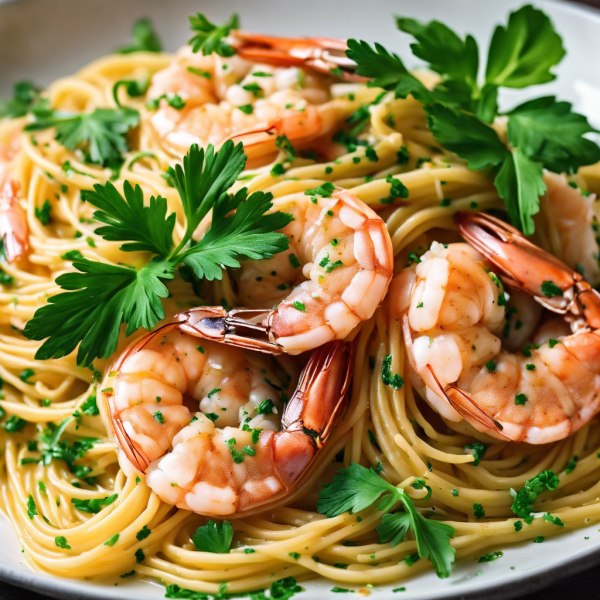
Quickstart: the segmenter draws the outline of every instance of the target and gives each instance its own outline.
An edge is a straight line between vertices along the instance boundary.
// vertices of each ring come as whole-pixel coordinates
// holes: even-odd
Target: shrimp
[[[11,263],[25,255],[28,250],[29,231],[26,214],[20,203],[20,187],[18,181],[12,176],[13,164],[20,148],[19,137],[19,131],[14,131],[5,143],[0,139],[0,235],[4,243],[4,253],[7,261]]]
[[[198,307],[178,314],[182,330],[201,337],[242,347],[250,347],[266,352],[296,354],[313,349],[332,340],[344,340],[362,322],[370,318],[384,298],[393,274],[393,254],[391,240],[383,220],[373,210],[347,191],[337,190],[331,184],[320,189],[324,195],[311,195],[311,190],[275,199],[273,210],[291,213],[294,218],[282,231],[290,240],[289,250],[270,259],[245,263],[238,274],[241,302],[253,309],[241,308],[228,311],[221,307]],[[284,291],[292,287],[291,293]]]
[[[332,430],[345,411],[351,371],[351,347],[343,342],[336,342],[315,351],[302,372],[297,388],[285,406],[280,380],[269,368],[263,355],[209,342],[197,347],[198,339],[181,331],[178,323],[171,323],[139,339],[119,357],[108,376],[108,406],[110,419],[120,450],[119,460],[126,472],[136,471],[146,473],[146,484],[166,503],[204,515],[238,517],[261,508],[266,504],[283,500],[300,485],[319,455]]]
[[[466,420],[478,430],[500,439],[543,444],[563,439],[588,422],[600,409],[600,295],[585,282],[580,274],[530,242],[517,230],[501,221],[483,214],[459,213],[455,217],[461,233],[470,244],[433,245],[415,268],[404,269],[394,281],[391,296],[392,314],[402,322],[412,379],[418,392],[445,418],[452,421]],[[529,345],[519,352],[511,353],[501,347],[500,334],[505,323],[506,294],[498,274],[507,285],[530,295],[544,307],[563,316],[563,322],[570,324],[570,335],[565,335],[564,326],[539,332],[539,346]],[[486,267],[486,260],[492,265],[493,273]]]
[[[328,75],[335,69],[346,69],[339,75],[349,81],[366,81],[352,72],[356,67],[356,63],[346,56],[347,44],[346,40],[327,38],[285,38],[245,32],[237,30],[232,33],[233,45],[236,49],[238,56],[247,60],[272,64],[280,66],[284,65],[310,68]]]
[[[186,104],[178,109],[171,107],[166,100],[161,100],[159,107],[150,117],[150,123],[158,136],[175,155],[183,154],[192,143],[219,145],[229,139],[238,139],[244,143],[250,166],[259,166],[272,160],[278,152],[277,138],[285,135],[298,151],[317,145],[320,138],[335,131],[348,116],[348,104],[339,99],[331,99],[330,86],[332,78],[310,70],[305,73],[303,66],[311,67],[317,58],[300,59],[296,55],[273,51],[263,45],[245,42],[239,56],[223,58],[215,54],[206,56],[194,54],[189,47],[181,49],[168,67],[154,75],[148,98],[160,98],[167,94],[178,94]],[[244,55],[250,57],[250,48],[253,63],[243,59]]]
[[[594,229],[595,221],[593,208],[596,195],[584,196],[580,190],[570,186],[564,176],[546,172],[543,177],[547,190],[541,205],[548,214],[549,220],[556,229],[558,235],[552,245],[552,250],[563,259],[568,266],[581,272],[590,283],[595,284],[600,282],[600,269],[598,261],[600,256],[600,250]]]

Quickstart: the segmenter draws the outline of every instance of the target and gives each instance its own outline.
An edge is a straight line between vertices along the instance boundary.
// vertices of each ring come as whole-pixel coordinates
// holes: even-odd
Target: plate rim
[[[532,573],[525,572],[505,583],[492,582],[482,583],[475,590],[451,592],[437,596],[433,600],[479,600],[485,596],[486,600],[510,600],[548,587],[553,584],[600,564],[600,547],[584,550],[568,559],[557,569],[555,564],[537,567]],[[84,579],[63,578],[32,569],[25,561],[22,569],[0,563],[0,581],[14,585],[19,588],[44,594],[53,598],[60,598],[64,600],[86,599],[99,600],[125,598],[128,593],[127,587],[120,588],[117,593],[109,593],[117,590],[107,585],[87,585]],[[589,6],[574,0],[531,0],[532,4],[551,6],[555,10],[578,15],[582,18],[593,21],[600,27],[600,8]],[[18,2],[34,2],[40,0],[0,0],[0,12],[3,6]],[[5,514],[0,512],[0,518],[6,521],[11,528],[13,535],[18,539],[17,533]],[[385,600],[384,595],[379,595],[380,600]]]

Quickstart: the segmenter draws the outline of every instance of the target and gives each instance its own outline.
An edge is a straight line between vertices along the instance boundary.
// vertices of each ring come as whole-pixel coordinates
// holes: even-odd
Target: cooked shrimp
[[[237,55],[247,60],[283,66],[284,65],[310,68],[329,75],[333,69],[347,69],[338,74],[348,81],[361,81],[365,80],[352,72],[357,65],[346,56],[347,44],[346,40],[329,38],[285,38],[245,32],[237,30],[232,32],[232,42],[237,51]]]
[[[0,235],[4,242],[4,252],[6,259],[9,263],[21,258],[28,250],[29,231],[26,214],[20,203],[20,185],[13,175],[13,162],[19,150],[19,132],[15,131],[6,141],[0,141]]]
[[[301,483],[326,441],[331,430],[346,408],[351,366],[349,345],[338,342],[319,349],[311,357],[289,402],[283,406],[280,381],[269,368],[263,355],[208,342],[199,347],[197,339],[182,332],[177,323],[167,325],[135,342],[117,361],[108,377],[108,404],[111,423],[121,450],[120,461],[124,469],[145,472],[147,484],[164,502],[205,515],[240,516],[271,502],[281,501]]]
[[[406,346],[417,390],[443,417],[456,422],[464,418],[476,428],[498,438],[540,444],[563,439],[589,421],[600,409],[600,297],[579,274],[551,255],[532,244],[515,229],[487,215],[459,213],[456,218],[462,235],[472,244],[433,245],[416,267],[404,270],[394,281],[391,297],[393,315],[402,319]],[[530,295],[545,308],[565,315],[574,333],[562,337],[563,330],[553,329],[558,338],[550,338],[548,329],[538,337],[542,345],[528,347],[514,354],[501,348],[500,334],[505,323],[505,292],[497,274],[509,285]],[[485,260],[491,263],[496,275],[486,267]]]
[[[276,308],[261,310],[238,309],[228,312],[221,307],[201,307],[180,313],[182,330],[209,339],[245,347],[247,338],[256,350],[256,339],[261,339],[261,350],[268,352],[296,354],[313,349],[329,341],[345,339],[360,323],[370,318],[385,296],[393,273],[393,257],[391,240],[383,219],[351,193],[326,186],[322,189],[324,195],[297,193],[276,199],[272,209],[292,214],[295,219],[282,230],[290,239],[290,248],[271,259],[244,263],[238,275],[241,304],[253,308],[271,307],[278,302]],[[284,291],[292,287],[291,293]]]
[[[580,190],[570,186],[564,176],[546,172],[543,177],[547,190],[541,205],[547,213],[551,226],[556,228],[557,235],[552,246],[553,251],[562,258],[569,267],[579,270],[590,283],[594,284],[600,282],[600,269],[599,264],[600,250],[593,227],[595,223],[593,208],[595,195],[585,196]]]
[[[250,166],[264,164],[274,157],[278,151],[276,144],[278,136],[286,136],[295,147],[301,150],[317,143],[320,137],[333,133],[348,115],[347,103],[331,98],[329,89],[332,78],[295,66],[300,59],[286,60],[284,54],[277,62],[269,50],[261,46],[254,46],[252,57],[259,62],[249,62],[238,56],[223,58],[216,55],[196,55],[188,48],[181,49],[168,67],[154,75],[148,98],[159,98],[166,94],[178,94],[186,105],[176,110],[164,99],[150,118],[153,128],[174,154],[184,153],[192,143],[219,145],[228,139],[237,138],[245,144]],[[273,67],[260,61],[261,53],[272,63],[285,65]]]

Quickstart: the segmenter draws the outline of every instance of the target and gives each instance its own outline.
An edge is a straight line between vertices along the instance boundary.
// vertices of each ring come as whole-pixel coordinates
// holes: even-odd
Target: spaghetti
[[[119,189],[125,180],[141,186],[145,194],[166,197],[170,211],[181,214],[178,196],[161,175],[176,158],[152,131],[144,99],[131,98],[127,103],[141,113],[141,125],[120,173],[85,163],[55,140],[51,132],[23,133],[26,118],[0,122],[0,140],[16,136],[20,143],[15,172],[22,191],[30,231],[28,259],[1,267],[13,283],[0,290],[0,376],[4,382],[0,406],[7,420],[0,432],[0,476],[1,506],[15,528],[31,567],[62,577],[118,577],[134,573],[200,592],[217,593],[224,580],[230,593],[266,588],[275,580],[290,576],[301,580],[319,575],[346,585],[379,585],[398,582],[431,567],[427,561],[403,560],[416,552],[416,542],[408,539],[395,546],[376,543],[381,513],[373,510],[327,518],[315,512],[315,502],[322,482],[330,480],[335,470],[352,462],[370,466],[382,465],[384,478],[409,490],[416,503],[456,529],[452,543],[458,558],[477,556],[515,542],[561,532],[556,524],[540,519],[516,532],[510,488],[518,489],[542,470],[550,469],[562,476],[560,486],[547,494],[544,505],[570,529],[600,520],[600,423],[594,419],[569,438],[541,447],[494,440],[462,423],[446,423],[414,394],[409,376],[397,391],[381,381],[384,358],[391,356],[391,370],[404,377],[406,358],[400,322],[391,318],[386,302],[361,328],[354,341],[356,356],[350,405],[341,424],[331,434],[321,460],[305,483],[280,506],[258,515],[233,521],[234,543],[230,554],[198,553],[190,538],[207,519],[161,502],[141,478],[129,477],[118,467],[115,442],[108,433],[104,404],[96,405],[101,377],[111,362],[96,360],[90,369],[77,368],[74,355],[43,361],[33,358],[40,344],[23,338],[22,328],[49,296],[57,294],[56,276],[70,270],[74,254],[114,264],[135,262],[137,255],[123,252],[94,233],[91,206],[81,201],[80,191],[111,178]],[[433,241],[459,240],[452,214],[463,209],[499,210],[504,207],[490,179],[444,153],[427,128],[422,105],[412,98],[395,99],[389,94],[370,109],[366,127],[361,135],[376,152],[377,161],[367,159],[362,144],[330,162],[294,156],[283,176],[273,174],[273,163],[247,172],[238,186],[272,193],[276,198],[330,181],[354,194],[384,217],[393,242],[396,273],[407,265],[409,252],[422,252]],[[167,54],[134,53],[107,57],[50,86],[47,93],[53,108],[78,111],[115,106],[113,87],[118,80],[148,77],[170,64]],[[347,116],[374,99],[373,89],[357,84],[339,84],[337,94]],[[168,285],[172,296],[165,302],[167,317],[198,302],[189,285],[178,276]],[[208,302],[238,305],[234,274],[225,274],[223,280],[203,287]],[[409,194],[387,204],[392,180],[400,180]],[[464,450],[477,441],[488,447],[480,465],[474,466],[474,455]],[[35,215],[49,200],[53,219],[45,225]],[[425,478],[433,493],[409,488],[418,478]],[[55,459],[40,460],[40,445],[53,449]],[[485,519],[474,517],[474,503],[485,506]],[[121,338],[116,356],[127,343]]]

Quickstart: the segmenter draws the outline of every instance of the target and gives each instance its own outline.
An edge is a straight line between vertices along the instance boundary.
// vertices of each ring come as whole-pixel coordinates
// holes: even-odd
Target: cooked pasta
[[[185,228],[179,195],[162,175],[185,154],[158,133],[152,122],[156,109],[147,107],[148,96],[131,97],[119,89],[120,102],[138,111],[141,116],[120,170],[96,165],[57,141],[53,130],[23,131],[31,116],[0,120],[0,141],[18,144],[12,175],[19,184],[29,230],[29,254],[17,262],[2,262],[4,276],[0,292],[0,376],[3,383],[0,472],[1,507],[15,528],[30,567],[64,578],[121,577],[132,574],[215,595],[225,581],[229,593],[262,589],[287,576],[300,581],[320,575],[347,587],[398,583],[431,567],[430,561],[418,560],[416,540],[407,538],[397,544],[377,542],[382,513],[374,509],[327,518],[315,509],[322,482],[330,482],[336,470],[354,463],[377,468],[385,480],[405,489],[421,511],[454,527],[452,542],[457,558],[478,557],[517,542],[560,533],[564,529],[541,517],[518,529],[511,489],[518,490],[541,472],[549,469],[561,477],[559,486],[545,494],[542,507],[571,530],[600,520],[600,424],[593,418],[570,437],[540,446],[492,438],[464,422],[445,421],[416,393],[409,370],[401,321],[393,317],[391,294],[352,335],[355,356],[349,405],[300,487],[267,511],[231,520],[234,532],[231,553],[198,552],[192,535],[208,518],[165,503],[146,485],[145,476],[120,469],[102,382],[113,362],[131,340],[121,331],[117,350],[110,359],[95,360],[90,368],[77,367],[75,353],[42,361],[34,356],[42,343],[24,338],[23,327],[59,288],[55,278],[72,270],[72,261],[80,256],[112,265],[137,265],[144,257],[144,252],[126,252],[97,233],[91,204],[82,200],[81,192],[111,180],[119,191],[126,180],[141,187],[145,197],[162,196],[176,216],[175,239],[182,240]],[[392,241],[395,275],[433,243],[461,241],[453,217],[457,211],[504,211],[504,204],[486,171],[469,170],[465,162],[442,148],[427,126],[423,105],[411,96],[403,99],[359,83],[332,83],[326,80],[342,122],[362,107],[369,106],[358,143],[330,155],[290,154],[278,147],[267,164],[246,170],[232,188],[272,193],[274,200],[330,182],[356,196],[383,217]],[[166,53],[138,52],[108,56],[51,85],[46,92],[52,109],[80,112],[117,107],[112,87],[119,81],[152,77],[172,62]],[[225,271],[222,280],[200,283],[199,297],[179,273],[169,282],[163,324],[183,309],[205,304],[240,306],[236,269]],[[542,198],[543,215],[537,216],[537,243],[562,259],[555,226]],[[284,354],[276,363],[296,381],[302,363]],[[403,386],[386,385],[381,375],[386,369],[403,379]],[[394,182],[401,182],[407,193],[392,197]],[[587,175],[571,177],[585,189]],[[421,485],[410,486],[424,479],[432,495]],[[39,218],[45,206],[52,218]],[[285,162],[285,173],[272,168]]]

